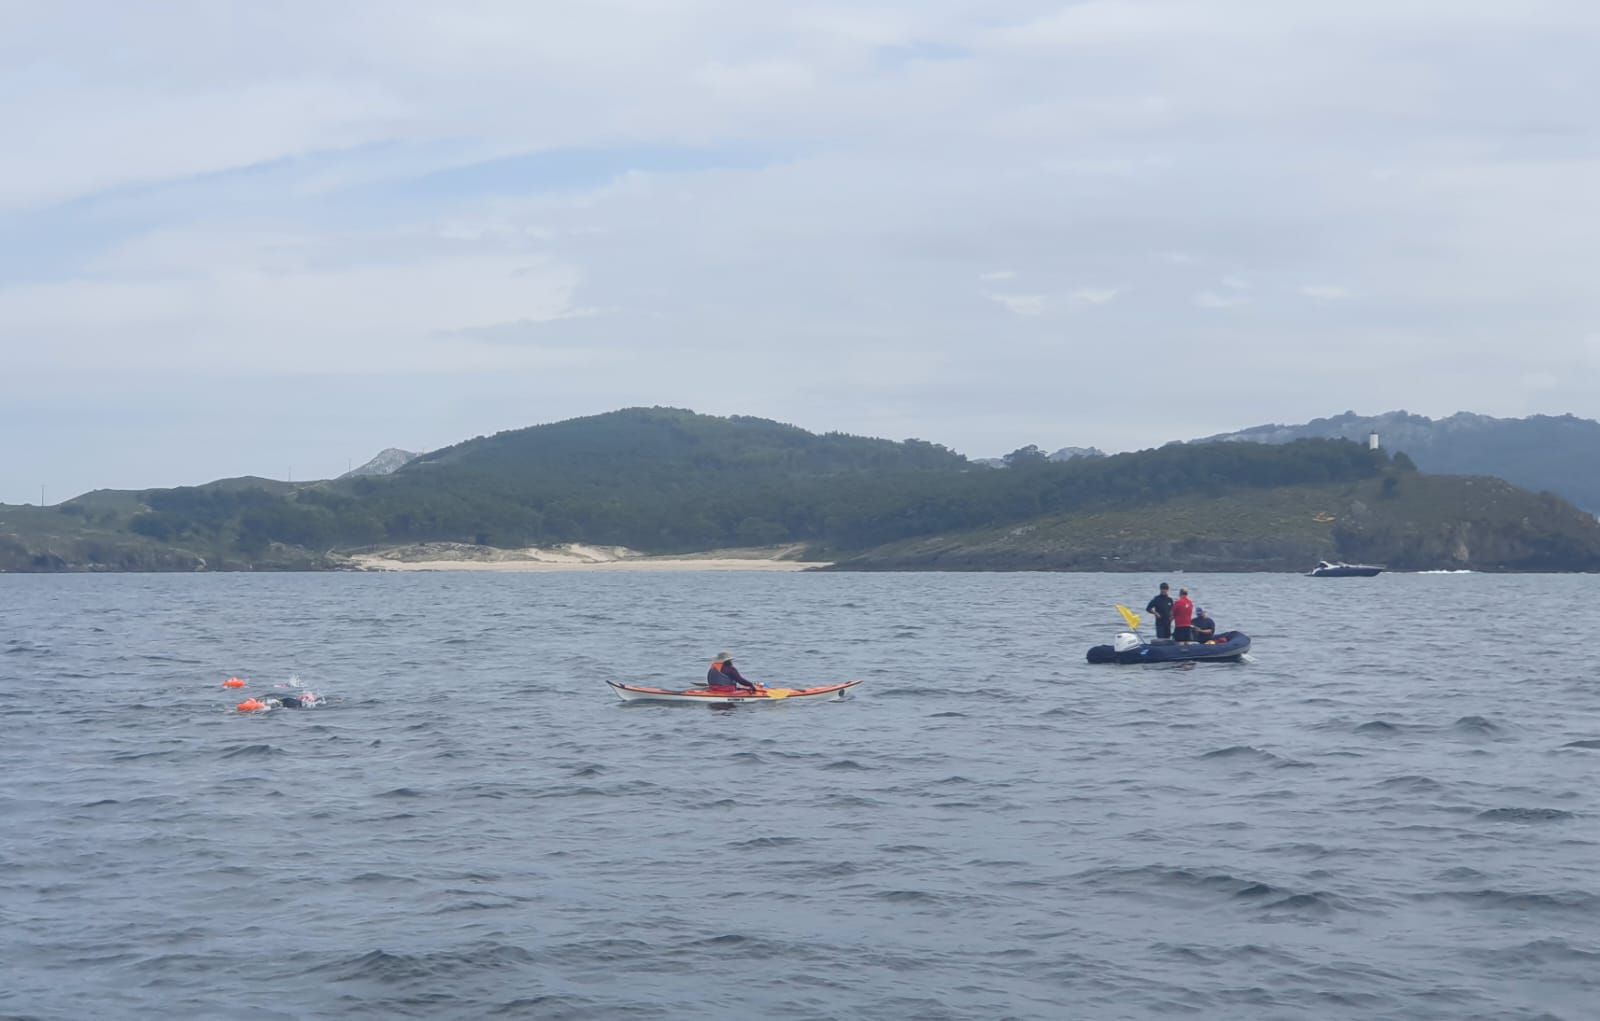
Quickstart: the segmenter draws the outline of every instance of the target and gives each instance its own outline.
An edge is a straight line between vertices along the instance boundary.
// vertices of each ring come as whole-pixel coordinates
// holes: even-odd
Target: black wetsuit
[[[1170,639],[1172,635],[1172,616],[1174,600],[1164,592],[1151,599],[1144,610],[1153,614],[1155,619],[1156,637]]]
[[[744,678],[739,672],[730,659],[719,663],[713,663],[708,670],[707,683],[708,687],[731,687],[735,686],[747,688],[752,691],[757,690],[755,684]]]

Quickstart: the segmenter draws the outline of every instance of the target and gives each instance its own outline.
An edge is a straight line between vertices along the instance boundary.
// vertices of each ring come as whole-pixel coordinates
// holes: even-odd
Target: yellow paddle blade
[[[774,689],[770,688],[765,690],[767,697],[777,699],[785,698],[794,693],[792,689],[786,689],[782,688]]]
[[[1116,608],[1128,625],[1130,629],[1136,630],[1140,625],[1141,621],[1139,614],[1120,604],[1116,604]]]

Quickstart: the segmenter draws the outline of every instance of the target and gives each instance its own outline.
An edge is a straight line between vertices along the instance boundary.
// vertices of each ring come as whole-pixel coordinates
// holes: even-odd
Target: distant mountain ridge
[[[1501,418],[1464,412],[1437,420],[1400,410],[1366,417],[1351,411],[1297,425],[1269,424],[1196,439],[1194,443],[1233,441],[1278,444],[1306,438],[1340,438],[1363,442],[1375,431],[1384,450],[1406,453],[1422,471],[1433,473],[1495,476],[1527,489],[1554,492],[1591,513],[1600,514],[1600,423],[1571,415]]]

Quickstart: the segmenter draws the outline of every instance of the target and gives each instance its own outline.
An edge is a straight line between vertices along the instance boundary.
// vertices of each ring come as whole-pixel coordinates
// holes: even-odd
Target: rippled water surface
[[[1083,652],[1118,629],[1113,602],[1143,606],[1159,577],[1095,575],[455,574],[0,577],[0,1017],[279,1018],[1594,1018],[1600,997],[1600,682],[1577,609],[1593,602],[1592,577],[1404,575],[1332,580],[1277,575],[1181,576],[1220,624],[1253,635],[1253,663],[1193,667],[1088,666]],[[622,705],[602,680],[691,683],[723,646],[755,680],[787,685],[864,678],[849,701],[718,709]],[[219,682],[238,673],[258,695],[296,675],[331,705],[242,716]]]

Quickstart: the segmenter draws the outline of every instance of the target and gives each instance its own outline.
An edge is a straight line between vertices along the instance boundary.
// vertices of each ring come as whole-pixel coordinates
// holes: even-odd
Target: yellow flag
[[[1141,621],[1139,614],[1120,604],[1116,604],[1116,608],[1128,625],[1130,629],[1136,630],[1140,625]]]

